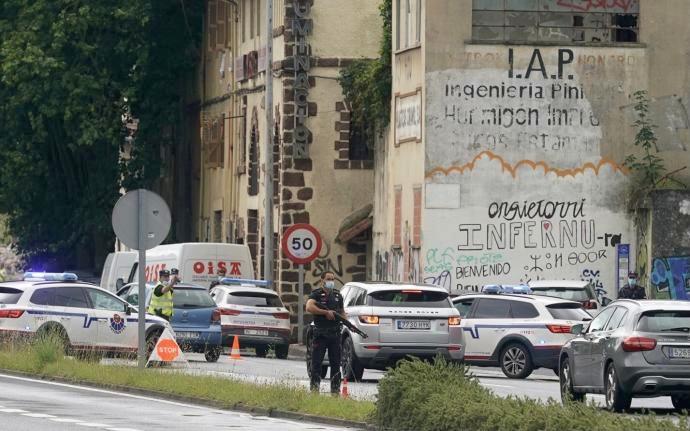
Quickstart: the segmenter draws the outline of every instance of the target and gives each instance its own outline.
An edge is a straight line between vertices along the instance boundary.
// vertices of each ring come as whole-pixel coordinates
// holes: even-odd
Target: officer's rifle
[[[359,335],[363,338],[368,338],[368,335],[359,329],[348,320],[334,310],[330,310],[324,305],[314,301],[315,305],[319,308],[325,310],[333,311],[336,320],[343,324],[345,326],[351,331]]]

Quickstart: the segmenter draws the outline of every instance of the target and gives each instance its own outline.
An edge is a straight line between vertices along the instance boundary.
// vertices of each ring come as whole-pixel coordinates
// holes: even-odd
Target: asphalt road
[[[0,375],[0,429],[16,431],[71,431],[92,429],[114,431],[154,431],[158,430],[173,431],[202,430],[293,431],[309,430],[318,431],[343,431],[347,428],[342,428],[262,417],[152,398],[57,383]]]
[[[260,383],[281,383],[301,386],[307,388],[309,384],[304,361],[298,360],[280,360],[272,358],[257,358],[243,351],[243,360],[231,360],[226,354],[216,363],[207,363],[202,355],[186,354],[190,364],[189,372],[222,376]],[[481,384],[500,396],[506,397],[510,395],[533,398],[545,402],[552,398],[560,401],[558,378],[551,370],[542,369],[536,370],[527,380],[515,380],[506,378],[500,369],[473,367],[471,372],[480,379]],[[384,375],[384,371],[366,370],[362,383],[349,383],[349,393],[354,398],[375,400],[378,382]],[[673,408],[669,396],[659,398],[644,398],[634,399],[632,405],[633,409],[650,409],[659,414],[671,413]],[[592,400],[599,405],[604,406],[604,398],[600,395],[589,395],[588,399]],[[329,389],[328,380],[323,380],[321,391],[326,393]]]

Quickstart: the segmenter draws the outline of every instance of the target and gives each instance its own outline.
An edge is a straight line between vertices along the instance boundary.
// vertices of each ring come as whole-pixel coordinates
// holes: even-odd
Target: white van
[[[211,282],[217,279],[217,269],[225,267],[226,271],[226,277],[253,279],[255,275],[249,247],[245,245],[222,243],[178,243],[159,246],[147,251],[146,261],[145,276],[147,282],[153,282],[157,281],[159,270],[166,269],[178,268],[180,272],[180,277],[183,282],[196,284],[209,287]],[[136,282],[138,278],[138,267],[131,274],[129,282]]]
[[[138,253],[135,251],[121,251],[108,254],[101,275],[101,287],[109,291],[115,293],[121,287],[125,285],[130,276],[134,264],[138,258]]]

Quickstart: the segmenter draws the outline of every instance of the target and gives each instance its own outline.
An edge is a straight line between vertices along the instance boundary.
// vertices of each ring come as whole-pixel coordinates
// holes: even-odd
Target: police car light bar
[[[35,272],[25,272],[23,278],[24,281],[77,281],[78,279],[77,275],[73,273],[57,273]]]
[[[532,292],[528,285],[485,285],[482,290],[483,293],[488,294],[531,294]]]
[[[226,285],[251,286],[264,287],[269,287],[269,282],[264,280],[243,279],[233,278],[222,278],[220,281],[221,284]]]

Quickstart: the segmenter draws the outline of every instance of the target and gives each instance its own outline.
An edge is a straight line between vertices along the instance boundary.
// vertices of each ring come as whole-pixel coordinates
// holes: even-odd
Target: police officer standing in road
[[[331,394],[340,394],[341,374],[340,368],[341,358],[341,323],[336,320],[335,313],[344,316],[344,309],[343,298],[340,293],[335,287],[335,273],[326,271],[321,276],[320,287],[312,291],[306,305],[306,311],[314,315],[314,330],[312,339],[311,376],[310,389],[315,392],[320,391],[320,381],[321,369],[326,350],[328,350],[329,361],[331,368]],[[316,303],[322,304],[326,309],[319,308]]]
[[[628,276],[628,283],[621,288],[618,295],[619,299],[646,299],[646,295],[644,287],[640,286],[638,283],[638,275],[634,272],[630,272]]]
[[[173,314],[173,296],[174,286],[179,280],[178,276],[179,272],[178,270],[173,268],[171,271],[164,269],[159,271],[159,279],[157,284],[154,289],[148,309],[149,314],[154,314],[165,319],[169,322]]]

